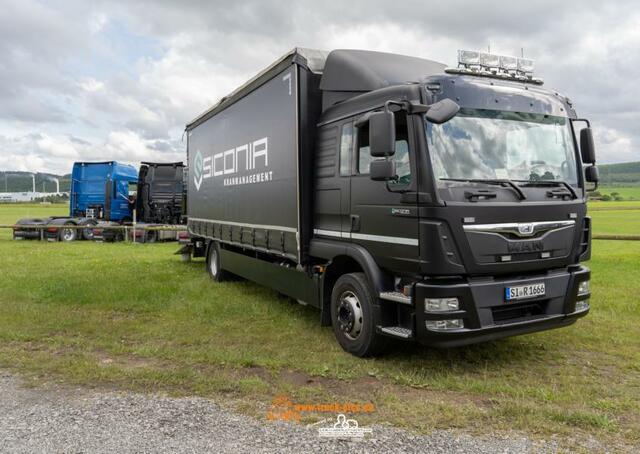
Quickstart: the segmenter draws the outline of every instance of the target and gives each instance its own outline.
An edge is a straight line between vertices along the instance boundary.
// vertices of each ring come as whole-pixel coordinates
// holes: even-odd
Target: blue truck
[[[138,170],[133,166],[112,161],[106,162],[77,162],[73,164],[70,198],[70,209],[69,216],[57,216],[36,219],[32,218],[19,220],[13,234],[14,239],[45,239],[53,241],[74,241],[78,239],[92,240],[94,235],[94,228],[101,222],[122,224],[132,221],[132,212],[135,200],[129,196],[136,189],[138,181]],[[19,225],[37,225],[48,226],[44,229],[24,228]],[[86,229],[65,228],[65,226],[86,226]],[[110,231],[114,236],[113,240],[120,232]]]

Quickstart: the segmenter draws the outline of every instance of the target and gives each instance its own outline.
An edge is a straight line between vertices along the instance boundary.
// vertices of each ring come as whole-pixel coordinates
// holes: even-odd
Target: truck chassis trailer
[[[59,216],[42,219],[21,219],[14,230],[14,239],[45,239],[49,241],[73,241],[81,239],[111,242],[125,240],[125,231],[116,227],[131,225],[135,216],[133,211],[135,206],[140,221],[135,240],[141,242],[172,241],[176,239],[176,232],[170,229],[162,230],[158,227],[183,223],[183,208],[185,192],[183,184],[184,166],[182,162],[168,163],[143,162],[138,173],[134,167],[114,162],[102,162],[98,163],[75,163],[72,172],[72,185],[69,216]],[[137,197],[133,200],[132,190],[138,191]],[[86,229],[77,229],[73,226],[86,226]],[[152,227],[157,230],[144,230],[145,227]],[[42,225],[41,230],[33,225]],[[31,227],[19,227],[27,224]]]

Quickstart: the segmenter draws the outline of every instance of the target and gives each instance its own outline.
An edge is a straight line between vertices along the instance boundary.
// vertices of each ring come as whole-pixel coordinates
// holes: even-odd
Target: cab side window
[[[395,153],[393,157],[396,164],[396,169],[398,181],[389,183],[397,186],[408,186],[411,181],[411,175],[409,154],[407,116],[396,112],[396,134]],[[372,159],[369,146],[369,126],[368,123],[358,128],[357,139],[358,149],[357,174],[369,174],[370,166]]]
[[[339,172],[340,176],[349,176],[352,174],[351,167],[354,132],[354,128],[353,123],[349,122],[343,125],[341,131]]]

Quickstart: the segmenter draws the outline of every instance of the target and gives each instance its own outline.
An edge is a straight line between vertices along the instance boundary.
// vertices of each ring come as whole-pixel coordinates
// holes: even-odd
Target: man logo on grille
[[[522,224],[518,224],[518,231],[520,235],[529,235],[533,234],[534,230],[534,224],[530,223],[524,223]]]

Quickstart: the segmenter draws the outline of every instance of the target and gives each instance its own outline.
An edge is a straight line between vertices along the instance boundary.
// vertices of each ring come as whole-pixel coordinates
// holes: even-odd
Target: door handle
[[[350,216],[351,228],[351,232],[356,232],[360,230],[360,216],[351,214]]]

